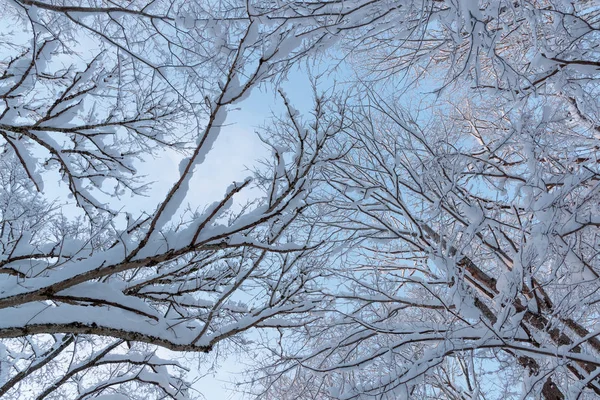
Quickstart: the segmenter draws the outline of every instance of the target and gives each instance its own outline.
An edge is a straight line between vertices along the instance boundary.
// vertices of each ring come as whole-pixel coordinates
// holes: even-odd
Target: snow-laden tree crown
[[[600,46],[600,1],[337,0],[325,1],[115,0],[3,0],[0,24],[0,399],[194,399],[202,396],[202,386],[193,384],[203,366],[222,353],[244,354],[250,370],[237,389],[251,399],[592,399],[600,396]],[[268,153],[237,182],[226,182],[219,198],[204,202],[209,183],[193,178],[216,152],[215,143],[233,121],[235,111],[248,109],[259,91],[276,99],[280,112],[266,118],[257,133]],[[178,172],[159,196],[152,175],[167,156],[178,160]],[[309,75],[315,96],[294,104],[294,76]]]

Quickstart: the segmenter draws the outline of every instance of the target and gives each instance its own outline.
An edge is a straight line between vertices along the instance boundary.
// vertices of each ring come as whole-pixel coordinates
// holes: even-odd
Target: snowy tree
[[[335,302],[309,326],[287,333],[277,351],[258,370],[263,379],[252,392],[265,398],[390,399],[403,398],[496,399],[515,398],[596,398],[600,394],[598,324],[598,222],[598,160],[600,52],[600,4],[596,2],[527,1],[413,2],[355,2],[356,8],[340,18],[339,30],[350,32],[340,41],[356,64],[361,96],[354,101],[343,142],[352,144],[341,159],[328,164],[321,178],[326,189],[328,225],[342,241],[329,271],[333,281],[321,291]],[[431,94],[415,100],[416,86],[425,84]],[[362,17],[352,20],[351,12],[360,12]]]
[[[257,351],[258,373],[248,391],[263,398],[541,398],[590,398],[600,395],[598,323],[598,161],[600,114],[598,100],[600,5],[597,1],[332,0],[328,1],[99,1],[11,0],[4,3],[0,36],[1,233],[0,288],[0,398],[190,398],[196,394],[185,373],[190,367],[169,352],[210,353],[223,344]],[[273,155],[246,180],[232,183],[216,202],[187,208],[196,194],[192,175],[204,164],[232,111],[260,85],[276,92],[285,113],[259,133]],[[341,70],[353,96],[315,95],[313,112],[302,117],[279,86],[295,65],[310,56],[329,63],[332,75]],[[132,207],[152,184],[137,171],[138,162],[167,151],[180,154],[179,175],[149,213]],[[258,349],[242,334],[250,330],[264,332],[265,344]]]
[[[322,300],[313,290],[323,265],[322,242],[312,178],[328,159],[338,157],[326,151],[325,144],[343,128],[344,120],[326,97],[316,97],[314,113],[304,119],[290,104],[283,90],[278,96],[286,114],[260,133],[274,157],[245,181],[233,182],[215,203],[188,205],[201,189],[193,187],[192,175],[205,161],[226,120],[228,109],[235,108],[258,85],[282,77],[294,61],[316,47],[326,32],[317,30],[303,38],[286,11],[267,3],[273,22],[249,3],[168,1],[78,2],[16,0],[3,3],[0,43],[0,129],[2,157],[0,197],[1,226],[0,293],[0,397],[4,399],[170,398],[185,399],[197,396],[185,374],[191,366],[169,356],[169,352],[210,353],[221,343],[242,348],[248,344],[242,333],[250,329],[272,329],[303,325],[306,314]],[[152,182],[137,172],[137,162],[164,155],[165,150],[180,154],[179,175],[149,213],[135,205]]]

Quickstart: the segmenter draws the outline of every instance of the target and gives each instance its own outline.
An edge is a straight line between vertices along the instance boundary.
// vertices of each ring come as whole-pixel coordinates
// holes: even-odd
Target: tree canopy
[[[505,399],[509,398],[590,399],[600,395],[599,287],[600,5],[597,0],[568,1],[336,0],[326,1],[114,0],[5,0],[0,33],[0,399],[189,399],[201,396],[193,382],[194,366],[182,356],[212,354],[222,347],[249,354],[255,363],[239,389],[251,398],[280,399]],[[202,190],[191,178],[206,161],[236,108],[245,109],[258,89],[268,91],[283,112],[265,120],[257,135],[270,153],[240,181],[231,183],[215,201],[190,206]],[[151,212],[137,206],[154,181],[138,171],[140,161],[153,159],[158,169],[166,150],[180,158],[178,175],[162,196],[151,196]],[[286,80],[298,72],[313,76],[312,109],[299,111]]]

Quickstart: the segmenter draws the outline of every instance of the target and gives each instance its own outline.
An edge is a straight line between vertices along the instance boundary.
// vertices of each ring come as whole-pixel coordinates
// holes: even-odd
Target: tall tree
[[[337,304],[311,326],[292,332],[274,357],[266,359],[262,369],[264,380],[255,392],[267,398],[449,398],[454,399],[525,398],[595,398],[600,394],[597,292],[600,269],[598,262],[598,136],[600,121],[598,97],[600,62],[598,46],[600,24],[598,2],[493,1],[467,2],[436,1],[423,3],[399,2],[392,6],[383,2],[362,3],[364,15],[378,15],[353,26],[353,32],[341,41],[354,55],[364,95],[355,100],[344,138],[354,146],[341,159],[329,164],[321,179],[329,188],[329,226],[346,231],[347,242],[339,249],[343,256],[330,273],[337,278],[323,292]],[[413,85],[426,83],[436,95],[415,107]]]

